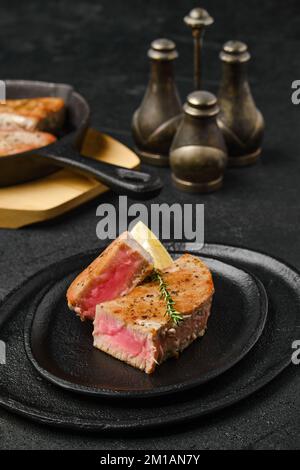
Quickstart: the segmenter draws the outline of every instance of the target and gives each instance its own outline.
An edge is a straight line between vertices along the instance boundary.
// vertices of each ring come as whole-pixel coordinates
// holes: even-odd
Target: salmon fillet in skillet
[[[152,258],[130,234],[129,232],[125,232],[113,242],[82,272],[75,279],[70,286],[67,292],[67,297],[69,308],[73,310],[83,319],[94,319],[96,305],[100,303],[126,294],[147,277],[153,270],[153,263]]]
[[[196,339],[204,334],[210,312],[214,289],[212,276],[207,266],[195,256],[184,254],[168,268],[161,272],[174,302],[176,310],[182,314],[183,320],[176,326],[166,314],[166,303],[160,296],[158,285],[155,281],[148,282],[138,286],[127,295],[120,298],[97,305],[94,323],[94,346],[118,359],[127,363],[148,373],[152,373],[155,369],[156,365],[161,363],[169,357],[176,356]]]

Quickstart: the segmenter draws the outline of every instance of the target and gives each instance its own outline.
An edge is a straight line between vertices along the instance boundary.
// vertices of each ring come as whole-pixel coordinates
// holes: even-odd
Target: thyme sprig
[[[170,294],[166,283],[160,271],[156,269],[154,269],[152,276],[151,276],[153,281],[155,281],[159,283],[159,288],[161,296],[161,298],[165,300],[166,304],[166,310],[165,314],[169,316],[177,326],[183,319],[183,316],[175,309],[174,304],[175,303]]]

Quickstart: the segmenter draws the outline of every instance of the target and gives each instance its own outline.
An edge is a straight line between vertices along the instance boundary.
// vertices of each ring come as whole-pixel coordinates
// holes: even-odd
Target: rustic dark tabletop
[[[262,161],[252,168],[228,171],[223,189],[215,194],[194,196],[179,192],[172,187],[168,170],[159,170],[166,185],[159,198],[149,202],[197,202],[205,204],[206,241],[241,245],[260,250],[281,258],[300,269],[299,210],[300,143],[298,133],[300,110],[291,104],[291,82],[300,78],[300,6],[298,0],[287,0],[282,8],[275,0],[252,0],[248,2],[233,0],[202,0],[201,6],[206,7],[215,19],[215,24],[207,33],[205,40],[205,87],[216,92],[220,73],[218,54],[222,43],[229,39],[238,38],[248,43],[252,56],[250,75],[253,93],[267,123]],[[148,67],[146,56],[147,46],[152,39],[163,36],[174,39],[181,54],[176,67],[178,86],[183,98],[191,90],[192,52],[190,35],[181,19],[198,2],[174,0],[125,1],[119,0],[92,0],[50,2],[1,0],[0,8],[0,78],[36,79],[72,83],[91,103],[94,126],[131,145],[130,128],[131,115],[141,99],[147,79]],[[39,449],[186,449],[245,448],[249,449],[300,448],[300,366],[291,366],[274,381],[247,400],[187,427],[137,436],[111,436],[75,434],[42,427],[0,409],[0,449]],[[117,202],[116,195],[107,194],[55,221],[18,230],[0,230],[0,298],[37,270],[66,256],[97,246],[96,227],[96,208],[100,202]]]

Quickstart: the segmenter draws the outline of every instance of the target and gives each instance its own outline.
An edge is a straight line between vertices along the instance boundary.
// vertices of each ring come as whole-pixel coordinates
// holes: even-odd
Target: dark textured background
[[[224,189],[211,195],[185,195],[172,188],[168,170],[159,170],[166,184],[158,202],[197,202],[205,204],[206,240],[230,244],[238,244],[263,251],[282,258],[300,269],[299,212],[300,143],[298,133],[300,109],[290,103],[291,81],[300,78],[300,1],[252,0],[245,2],[234,0],[203,0],[200,4],[208,9],[216,23],[207,33],[205,40],[205,86],[212,91],[217,91],[220,70],[218,55],[222,43],[229,39],[238,38],[248,43],[253,59],[249,70],[254,95],[266,119],[267,127],[262,161],[252,168],[227,171]],[[90,102],[95,126],[130,145],[130,119],[143,94],[148,72],[146,53],[149,42],[156,37],[167,36],[176,41],[180,54],[176,67],[178,86],[183,98],[191,89],[192,52],[190,35],[181,19],[197,2],[186,0],[134,0],[54,1],[44,2],[29,0],[25,2],[0,0],[0,78],[17,78],[61,81],[73,84]],[[277,448],[300,448],[300,386],[299,367],[292,366],[265,388],[240,404],[200,421],[191,427],[177,429],[167,435],[158,432],[153,435],[108,437],[68,433],[40,426],[0,410],[0,448],[41,448],[124,449]],[[110,193],[57,220],[16,231],[0,230],[0,299],[34,271],[58,259],[97,246],[95,210],[100,202],[118,200]],[[300,339],[299,330],[294,339]]]

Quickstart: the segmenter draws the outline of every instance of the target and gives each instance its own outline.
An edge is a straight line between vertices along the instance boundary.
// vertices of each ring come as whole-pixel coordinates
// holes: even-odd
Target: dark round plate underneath
[[[263,286],[249,274],[230,265],[209,258],[205,260],[212,272],[215,286],[215,294],[207,331],[204,337],[196,341],[180,355],[179,359],[170,359],[157,368],[153,375],[148,375],[98,350],[93,347],[92,322],[81,322],[75,314],[69,311],[66,302],[66,290],[75,276],[95,258],[99,252],[95,253],[65,260],[55,268],[51,269],[51,278],[56,271],[57,281],[49,285],[47,291],[35,309],[31,310],[27,318],[25,328],[25,344],[28,357],[41,375],[59,386],[78,393],[115,398],[146,398],[179,392],[205,383],[223,373],[245,356],[258,339],[264,327],[267,311],[267,298]]]
[[[27,281],[6,298],[0,308],[0,338],[7,343],[7,365],[0,365],[0,404],[10,410],[42,423],[77,430],[102,431],[123,431],[147,429],[166,425],[170,426],[190,421],[233,404],[246,397],[266,384],[279,374],[291,361],[291,345],[299,326],[300,295],[299,291],[300,275],[293,269],[269,256],[249,250],[219,245],[207,245],[199,254],[221,259],[251,271],[263,281],[269,300],[269,309],[266,324],[261,336],[253,348],[240,362],[223,374],[208,383],[187,392],[140,401],[132,400],[119,401],[103,398],[85,397],[71,393],[58,387],[41,377],[28,359],[24,349],[23,331],[26,316],[36,308],[44,294],[42,285],[49,282],[50,267]],[[185,245],[174,245],[173,249],[177,252],[185,249]],[[53,275],[53,282],[57,281]]]

